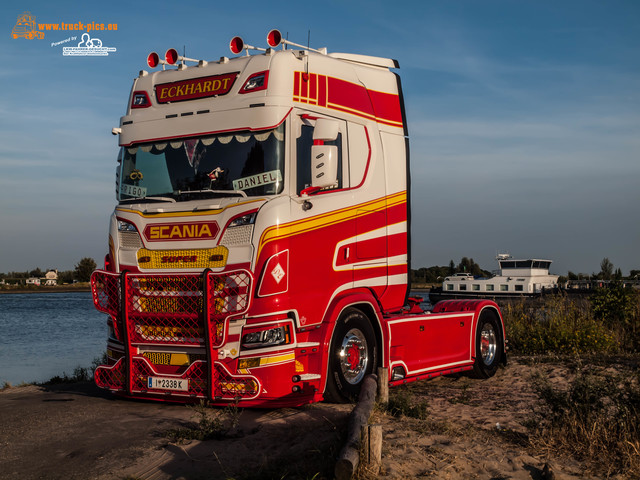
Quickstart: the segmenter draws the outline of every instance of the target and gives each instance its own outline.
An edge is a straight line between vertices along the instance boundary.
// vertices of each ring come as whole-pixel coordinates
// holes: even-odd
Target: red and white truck
[[[236,401],[242,406],[294,406],[326,399],[339,401],[355,397],[366,374],[388,367],[390,386],[472,369],[478,377],[490,377],[506,359],[504,326],[498,306],[491,301],[444,301],[423,312],[417,299],[409,298],[410,207],[408,134],[397,61],[389,59],[316,50],[288,42],[276,30],[269,32],[267,50],[246,46],[238,36],[231,41],[231,50],[238,56],[206,62],[184,58],[171,48],[163,61],[153,52],[147,60],[154,73],[143,71],[134,79],[126,114],[114,130],[121,146],[116,175],[117,206],[111,217],[105,268],[92,274],[92,292],[97,309],[109,315],[108,362],[94,371],[97,385],[128,397],[184,402],[204,400],[220,405]]]

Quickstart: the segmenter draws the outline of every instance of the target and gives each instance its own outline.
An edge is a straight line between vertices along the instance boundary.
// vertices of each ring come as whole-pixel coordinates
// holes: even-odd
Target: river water
[[[72,375],[76,367],[90,367],[94,359],[102,356],[106,349],[107,331],[106,321],[108,316],[95,310],[90,292],[74,292],[67,293],[0,294],[0,388],[7,382],[15,385],[24,382],[44,382],[55,376]],[[428,295],[424,292],[411,292],[421,296],[428,302]],[[428,308],[427,302],[421,307]]]
[[[7,382],[14,385],[24,382],[44,382],[57,375],[72,375],[76,367],[90,367],[94,359],[101,356],[106,349],[107,331],[106,321],[108,316],[95,310],[90,292],[73,292],[71,293],[51,293],[5,294],[0,295],[0,388]]]

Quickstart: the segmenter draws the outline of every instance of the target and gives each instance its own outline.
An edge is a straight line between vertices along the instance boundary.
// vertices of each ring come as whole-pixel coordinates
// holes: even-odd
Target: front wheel
[[[495,313],[489,310],[486,310],[481,313],[476,330],[476,357],[474,365],[473,376],[477,378],[490,378],[495,374],[504,353],[503,350],[502,331],[498,320]]]
[[[332,338],[329,353],[329,361],[327,385],[325,392],[325,399],[331,402],[340,403],[354,400],[357,396],[365,377],[374,371],[377,364],[377,344],[375,334],[368,318],[359,310],[355,308],[348,308],[343,313],[336,324]]]

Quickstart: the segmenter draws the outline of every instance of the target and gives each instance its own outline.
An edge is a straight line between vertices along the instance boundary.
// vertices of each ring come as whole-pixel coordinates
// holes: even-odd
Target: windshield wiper
[[[179,190],[173,193],[178,195],[187,194],[215,194],[216,196],[220,196],[224,197],[227,196],[236,195],[247,198],[247,194],[241,190],[218,190],[204,189],[202,190],[189,190],[183,191]]]
[[[139,197],[122,200],[120,202],[121,204],[126,203],[132,203],[155,202],[165,202],[176,203],[176,199],[169,197],[152,196],[148,197]]]

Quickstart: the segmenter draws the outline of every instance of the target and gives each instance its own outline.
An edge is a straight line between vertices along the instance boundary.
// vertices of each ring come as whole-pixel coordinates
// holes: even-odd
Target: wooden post
[[[367,462],[369,471],[375,474],[379,473],[382,463],[381,455],[382,453],[382,425],[380,424],[367,425],[368,434],[367,437]]]
[[[369,419],[375,403],[377,386],[377,379],[376,375],[368,375],[363,382],[357,404],[349,418],[346,444],[343,448],[338,458],[335,468],[335,475],[338,480],[347,480],[351,479],[357,468],[360,457],[360,449],[362,445],[362,429],[367,427]]]
[[[378,402],[382,404],[388,404],[389,400],[389,385],[388,368],[378,368]]]

